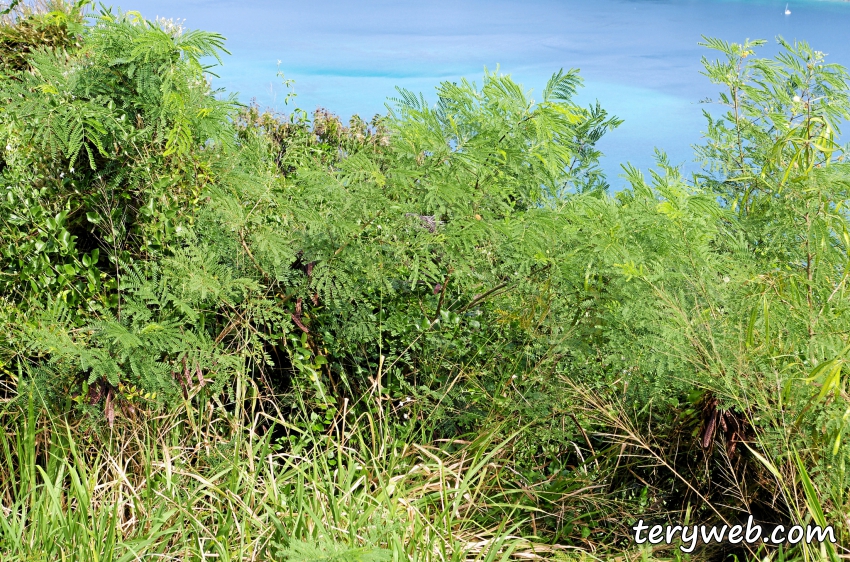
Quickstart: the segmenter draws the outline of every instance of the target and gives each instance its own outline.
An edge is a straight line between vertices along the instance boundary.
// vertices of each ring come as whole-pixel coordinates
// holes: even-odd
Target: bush
[[[159,522],[191,522],[184,547],[202,545],[206,524],[233,531],[217,517],[228,501],[259,489],[246,467],[262,466],[262,497],[239,506],[258,534],[239,528],[239,544],[289,559],[372,557],[449,548],[486,557],[562,547],[627,549],[632,520],[729,522],[747,509],[766,523],[831,522],[846,543],[848,432],[846,283],[848,168],[834,131],[850,114],[847,73],[804,44],[787,44],[775,60],[753,58],[758,41],[741,45],[705,40],[722,58],[705,62],[708,77],[726,89],[719,99],[731,112],[709,120],[702,173],[685,179],[660,151],[650,178],[626,164],[629,188],[611,195],[598,166],[597,140],[621,123],[598,106],[580,107],[572,99],[581,82],[576,71],[554,73],[536,103],[511,77],[487,71],[481,83],[441,83],[435,104],[402,89],[387,115],[345,124],[328,111],[275,116],[212,92],[200,59],[223,52],[223,37],[105,9],[84,23],[81,6],[58,5],[53,12],[21,11],[3,22],[0,133],[3,150],[0,249],[0,366],[9,403],[8,425],[26,427],[31,443],[7,444],[4,494],[16,499],[14,536],[32,536],[24,506],[37,503],[31,491],[85,466],[48,464],[36,479],[36,458],[66,456],[81,435],[95,444],[117,426],[129,432],[158,428],[156,439],[132,442],[135,452],[181,446],[185,463],[146,456],[134,478],[160,462],[203,484],[194,498],[168,497],[183,513],[159,512]],[[36,404],[50,420],[53,441],[35,444]],[[13,543],[19,557],[32,556],[31,540]],[[32,487],[17,487],[14,473],[26,470]],[[309,525],[287,503],[313,510]],[[148,516],[161,507],[139,483],[146,496]],[[103,514],[110,529],[129,520]],[[209,508],[194,520],[186,515],[201,503]],[[399,526],[381,530],[374,521],[386,519]],[[408,486],[397,503],[390,487]],[[40,503],[41,514],[65,508]],[[222,462],[235,477],[224,485]],[[161,554],[171,546],[150,536]]]

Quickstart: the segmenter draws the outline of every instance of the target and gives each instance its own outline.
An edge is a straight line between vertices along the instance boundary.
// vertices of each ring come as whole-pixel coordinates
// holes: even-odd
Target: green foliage
[[[366,548],[351,549],[331,543],[330,545],[313,544],[300,541],[292,541],[287,549],[282,551],[283,558],[295,562],[375,562],[392,559],[392,554],[388,551]]]
[[[486,70],[480,86],[467,80],[439,85],[435,104],[401,89],[384,116],[343,122],[328,111],[276,115],[237,105],[211,90],[202,60],[223,53],[223,37],[105,9],[83,25],[82,4],[19,14],[3,21],[0,132],[0,293],[0,373],[11,405],[35,401],[91,430],[103,415],[108,426],[147,428],[158,415],[180,412],[181,422],[140,445],[147,468],[167,465],[166,475],[136,474],[134,497],[156,524],[144,546],[133,532],[117,537],[119,514],[94,511],[116,549],[175,553],[165,538],[187,526],[184,558],[201,557],[208,541],[221,558],[239,559],[251,548],[290,560],[505,559],[529,543],[507,538],[516,533],[585,551],[606,543],[624,550],[633,519],[724,521],[747,509],[772,522],[815,520],[835,524],[845,543],[849,456],[847,263],[850,168],[836,139],[841,121],[850,118],[850,76],[807,45],[783,42],[775,60],[754,57],[761,40],[740,45],[705,39],[722,59],[704,62],[707,77],[721,87],[725,115],[707,114],[706,144],[695,149],[705,169],[687,179],[660,153],[649,175],[625,164],[629,188],[612,195],[598,167],[600,137],[621,124],[596,104],[586,108],[572,101],[581,82],[577,71],[556,72],[535,99],[509,76]],[[5,531],[18,559],[34,555],[32,518],[60,517],[67,539],[88,515],[35,499],[35,486],[55,497],[66,476],[85,466],[49,461],[35,477],[34,444],[6,442],[6,494],[17,502]],[[52,437],[45,458],[68,458],[75,437]],[[219,516],[236,504],[244,519],[238,530]],[[78,505],[92,504],[95,492],[76,486]],[[188,479],[201,484],[192,498],[179,495]],[[16,420],[33,435],[34,411]],[[161,483],[170,509],[152,499]],[[283,442],[265,422],[287,428]],[[16,470],[29,474],[17,489]]]
[[[6,371],[21,391],[33,383],[44,396],[59,405],[70,397],[79,405],[102,403],[111,425],[116,406],[131,408],[134,394],[120,389],[137,387],[139,398],[161,405],[174,402],[180,390],[206,386],[216,393],[245,368],[245,355],[255,352],[238,331],[222,331],[220,310],[248,304],[258,291],[250,279],[237,279],[217,261],[217,253],[201,254],[188,235],[206,182],[211,182],[235,145],[231,122],[232,101],[218,99],[210,87],[200,60],[220,53],[224,38],[215,34],[184,30],[168,21],[147,22],[134,13],[115,14],[107,10],[79,29],[74,46],[41,43],[26,54],[26,69],[14,70],[0,82],[0,93],[7,103],[0,117],[3,156],[0,237],[0,290],[19,307],[3,318],[7,337],[2,356]],[[36,13],[10,23],[8,29],[23,33],[30,20],[45,17]],[[57,14],[79,19],[81,6],[59,5]],[[237,353],[226,347],[238,339]]]
[[[737,412],[752,428],[752,438],[760,452],[752,465],[771,471],[769,492],[737,485],[751,509],[768,509],[759,503],[774,505],[778,494],[788,511],[803,519],[817,482],[821,498],[830,497],[834,524],[842,526],[839,514],[846,504],[848,450],[846,446],[848,400],[845,365],[848,332],[846,301],[848,230],[846,204],[850,175],[844,150],[833,141],[840,121],[850,117],[850,76],[843,68],[823,63],[823,55],[802,43],[791,45],[779,39],[783,51],[773,60],[750,58],[759,42],[737,45],[709,39],[708,46],[721,51],[724,61],[705,63],[707,77],[728,88],[719,99],[730,111],[720,119],[709,119],[706,145],[697,151],[706,161],[706,174],[696,177],[697,185],[723,202],[722,215],[701,231],[711,236],[689,240],[685,250],[693,268],[685,277],[691,288],[670,284],[669,262],[663,263],[664,273],[648,265],[639,277],[651,286],[666,319],[659,318],[655,350],[665,349],[691,370],[690,380],[719,399],[721,410]],[[746,440],[746,431],[725,431],[727,443]],[[812,477],[805,494],[798,495],[798,482],[807,482]],[[795,460],[798,451],[806,456],[805,466]],[[703,428],[705,444],[715,436]]]
[[[549,257],[549,236],[561,229],[554,218],[566,204],[566,192],[602,189],[593,144],[603,132],[619,123],[597,108],[583,110],[569,101],[579,78],[573,73],[557,73],[543,91],[543,101],[535,105],[511,78],[488,73],[481,91],[471,84],[443,84],[438,90],[439,101],[434,109],[405,91],[388,120],[369,132],[356,122],[348,129],[318,113],[310,134],[295,121],[242,128],[246,147],[269,144],[274,160],[252,158],[251,184],[238,177],[211,192],[211,214],[204,217],[218,225],[221,237],[231,233],[231,248],[242,247],[259,275],[287,285],[285,300],[296,303],[301,331],[310,332],[316,348],[324,348],[333,358],[334,377],[344,381],[352,371],[374,373],[377,363],[362,361],[377,348],[385,357],[399,357],[391,372],[396,390],[401,392],[405,375],[423,367],[421,359],[440,349],[448,363],[461,364],[471,356],[493,354],[511,336],[475,335],[481,325],[505,314],[488,308],[488,300],[526,283],[538,288],[554,257]],[[469,346],[455,345],[468,336],[482,341]],[[317,158],[304,158],[304,151],[315,151]],[[345,384],[363,385],[362,376]],[[290,171],[283,177],[276,175],[279,168]],[[251,131],[258,133],[257,140],[247,140]],[[246,120],[258,122],[255,113]]]
[[[55,388],[58,382],[72,383],[81,373],[85,374],[77,401],[82,403],[99,391],[90,388],[102,383],[108,388],[117,389],[123,385],[139,385],[148,399],[160,398],[159,402],[174,403],[178,389],[200,387],[213,382],[213,392],[217,393],[243,369],[244,357],[217,345],[214,334],[207,327],[211,317],[203,311],[246,305],[257,289],[256,284],[247,279],[232,279],[230,272],[204,254],[202,248],[190,248],[149,267],[150,271],[131,270],[121,278],[121,299],[115,317],[104,313],[89,324],[76,329],[64,305],[59,303],[39,315],[32,311],[29,322],[16,332],[17,337],[28,344],[28,353],[50,358],[33,382],[42,388]]]
[[[63,52],[79,47],[80,36],[83,32],[83,9],[91,2],[84,0],[71,4],[51,1],[42,5],[43,10],[33,9],[17,0],[12,2],[0,14],[0,72],[5,73],[22,71],[29,68],[28,58],[35,50],[45,47]]]
[[[848,217],[846,206],[850,184],[850,168],[845,162],[846,150],[835,143],[839,123],[850,116],[850,76],[844,68],[824,63],[824,55],[803,43],[792,45],[780,40],[783,50],[775,62],[756,60],[740,65],[742,78],[726,77],[730,100],[738,89],[743,95],[738,127],[743,146],[759,143],[760,150],[747,150],[736,169],[729,165],[737,151],[728,149],[712,157],[727,166],[729,180],[716,188],[737,212],[736,237],[748,245],[747,257],[753,272],[737,304],[739,344],[731,349],[745,384],[723,380],[724,393],[757,409],[760,424],[768,427],[760,441],[777,464],[806,482],[809,472],[821,488],[821,497],[830,496],[833,511],[843,509],[850,480],[845,468],[850,450],[846,447],[848,400],[846,386],[847,308],[846,291],[848,243]],[[711,137],[715,144],[729,146],[730,135],[718,130]],[[806,512],[789,489],[785,500],[801,513]],[[795,462],[796,451],[805,451],[807,469]],[[723,52],[730,60],[740,56],[730,45]],[[716,69],[708,67],[709,76],[720,82]],[[770,118],[754,117],[760,111]],[[805,492],[811,502],[811,485]],[[776,101],[767,103],[768,94]]]
[[[201,400],[196,411],[180,406],[138,427],[119,419],[117,430],[94,447],[90,436],[60,419],[42,417],[36,413],[38,399],[31,394],[22,409],[2,410],[3,427],[16,426],[17,433],[0,432],[0,493],[4,498],[4,515],[0,520],[0,547],[5,561],[70,559],[127,562],[153,557],[176,561],[218,557],[225,560],[359,561],[410,560],[425,562],[447,560],[499,561],[512,554],[527,557],[547,547],[511,535],[519,523],[528,519],[527,510],[509,508],[510,494],[500,496],[498,463],[504,443],[487,450],[487,441],[470,444],[464,451],[420,450],[398,443],[390,425],[362,415],[344,431],[345,446],[322,435],[305,434],[292,429],[293,420],[263,412],[292,436],[285,445],[275,443],[256,418],[252,424],[219,402]],[[498,498],[514,522],[493,525],[478,508],[487,496]],[[249,406],[243,394],[235,403]],[[375,435],[384,443],[371,442]]]
[[[214,34],[181,31],[164,23],[147,22],[132,14],[115,14],[105,11],[80,32],[79,41],[70,51],[46,42],[26,54],[27,68],[10,73],[0,86],[5,108],[0,117],[0,145],[5,146],[1,171],[4,191],[0,207],[3,216],[0,288],[21,298],[31,294],[58,296],[78,307],[91,308],[90,300],[102,293],[103,274],[150,252],[160,251],[191,213],[217,151],[212,142],[233,144],[227,119],[233,103],[214,98],[199,59],[221,51],[222,38]],[[79,7],[67,7],[66,18],[79,17]]]

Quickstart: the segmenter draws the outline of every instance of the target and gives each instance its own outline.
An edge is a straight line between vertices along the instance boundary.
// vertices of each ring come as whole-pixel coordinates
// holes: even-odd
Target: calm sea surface
[[[184,20],[187,27],[216,31],[227,37],[228,56],[213,85],[239,93],[240,99],[287,111],[297,106],[308,111],[322,105],[346,118],[355,112],[365,117],[385,112],[384,104],[396,85],[422,93],[434,100],[434,86],[443,80],[481,77],[484,67],[510,74],[527,88],[540,92],[548,77],[560,68],[579,68],[586,82],[579,99],[586,104],[598,99],[604,107],[626,121],[599,144],[605,155],[603,165],[614,188],[621,186],[620,163],[628,161],[644,169],[652,165],[655,146],[667,152],[673,161],[693,170],[691,145],[700,141],[704,123],[700,99],[716,96],[716,90],[701,73],[700,57],[714,55],[697,44],[703,35],[739,42],[751,37],[769,39],[762,55],[776,53],[774,37],[805,41],[829,55],[827,60],[850,67],[850,2],[819,0],[789,2],[792,15],[784,15],[786,0],[438,0],[410,2],[403,0],[299,0],[127,0],[121,7],[139,11],[147,18],[158,16]],[[297,97],[285,106],[286,89],[277,75],[278,67],[293,80]]]

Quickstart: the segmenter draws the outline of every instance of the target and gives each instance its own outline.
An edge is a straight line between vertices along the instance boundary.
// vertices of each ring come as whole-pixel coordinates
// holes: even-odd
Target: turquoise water
[[[773,38],[780,35],[789,40],[806,40],[815,48],[829,54],[828,60],[850,67],[850,2],[806,0],[788,3],[793,14],[784,16],[785,0],[433,0],[427,3],[398,0],[359,0],[353,3],[336,0],[287,1],[273,0],[127,0],[123,8],[137,10],[149,18],[160,16],[184,20],[186,26],[220,32],[228,38],[229,55],[213,84],[237,92],[245,103],[254,98],[262,105],[281,109],[326,107],[346,118],[355,112],[367,117],[385,111],[384,103],[398,85],[433,97],[433,87],[442,80],[481,76],[484,67],[497,67],[539,92],[549,75],[560,68],[579,67],[586,82],[579,99],[586,103],[598,99],[607,110],[625,119],[625,123],[601,142],[604,167],[613,186],[621,184],[619,163],[628,161],[644,169],[652,165],[655,146],[666,151],[673,161],[693,170],[690,145],[700,141],[703,124],[701,99],[716,96],[716,91],[701,73],[700,56],[713,54],[697,45],[702,34],[739,42],[751,37],[772,40],[762,51],[765,55],[775,52]],[[277,75],[278,61],[287,78],[294,78],[297,97],[284,107],[286,91]]]

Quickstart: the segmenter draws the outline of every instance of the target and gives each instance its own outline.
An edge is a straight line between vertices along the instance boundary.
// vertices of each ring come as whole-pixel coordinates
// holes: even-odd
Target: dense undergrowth
[[[86,14],[84,5],[15,5],[0,24],[0,392],[2,396],[0,447],[1,560],[511,560],[839,560],[850,556],[850,398],[847,385],[850,167],[836,139],[838,125],[850,116],[847,72],[804,44],[784,43],[776,59],[755,58],[758,43],[705,42],[720,59],[703,61],[727,114],[707,114],[705,144],[694,148],[704,171],[686,179],[661,154],[649,178],[626,164],[628,188],[612,194],[598,167],[597,141],[621,123],[598,106],[575,105],[579,73],[559,71],[534,98],[507,75],[486,72],[482,82],[441,83],[435,104],[402,89],[385,116],[343,123],[327,110],[278,116],[212,91],[205,62],[223,53],[223,37],[112,10]],[[752,516],[765,526],[814,523],[835,526],[836,545],[701,545],[689,555],[672,545],[635,545],[630,528],[638,519],[660,524],[730,524]]]

